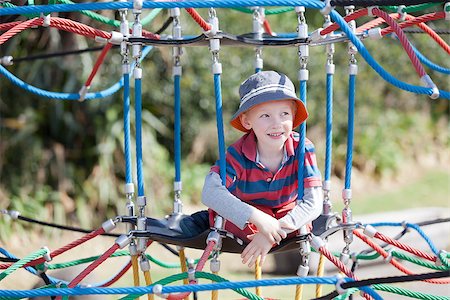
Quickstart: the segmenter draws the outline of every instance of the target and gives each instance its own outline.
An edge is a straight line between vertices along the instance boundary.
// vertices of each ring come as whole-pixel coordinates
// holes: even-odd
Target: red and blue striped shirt
[[[257,153],[256,137],[253,131],[250,131],[233,144],[228,147],[226,157],[226,186],[229,191],[238,198],[251,205],[258,207],[270,207],[276,209],[281,208],[296,201],[298,196],[298,177],[299,135],[297,132],[293,132],[285,143],[285,157],[280,168],[275,174],[258,162]],[[304,181],[304,188],[314,187],[322,185],[320,172],[317,165],[314,144],[309,140],[305,138],[305,151],[303,175]],[[219,174],[219,163],[217,162],[210,170]]]

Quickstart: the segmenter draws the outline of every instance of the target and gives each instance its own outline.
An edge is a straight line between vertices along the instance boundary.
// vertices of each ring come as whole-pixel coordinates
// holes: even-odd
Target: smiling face
[[[253,129],[254,132],[257,138],[258,148],[263,147],[268,150],[273,151],[277,151],[283,149],[284,144],[293,130],[293,122],[295,111],[295,106],[292,100],[278,100],[260,104],[243,113],[240,117],[242,125],[248,130]]]

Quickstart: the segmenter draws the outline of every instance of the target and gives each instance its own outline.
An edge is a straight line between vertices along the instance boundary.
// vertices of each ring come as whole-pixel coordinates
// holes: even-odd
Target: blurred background
[[[29,93],[14,85],[4,77],[0,77],[0,209],[18,210],[26,217],[94,229],[107,219],[124,213],[125,201],[124,193],[123,112],[121,91],[107,98],[82,102],[51,100]],[[407,92],[387,84],[358,54],[359,70],[357,77],[352,187],[354,191],[352,206],[354,215],[418,207],[441,207],[448,212],[450,175],[449,164],[449,101],[444,99],[432,100],[426,96]],[[172,210],[174,169],[172,51],[167,47],[153,49],[143,62],[143,140],[145,187],[149,205],[148,215],[163,216]],[[203,209],[200,198],[204,177],[218,156],[213,79],[210,71],[211,57],[207,47],[184,48],[182,86],[182,201],[189,210]],[[29,84],[45,90],[77,93],[89,75],[100,52],[88,52],[78,55],[18,62],[6,69]],[[335,210],[342,208],[341,192],[344,178],[347,131],[348,58],[346,44],[337,44],[335,56],[332,197]],[[11,54],[14,58],[100,46],[92,40],[52,28],[39,27],[24,31],[0,46],[0,57]],[[228,145],[241,135],[227,123],[239,104],[238,87],[242,80],[254,72],[254,49],[223,46],[219,55],[223,66],[222,85],[226,141]],[[325,71],[326,55],[324,46],[310,47],[308,94],[308,136],[316,145],[318,163],[323,173],[325,141]],[[376,60],[397,78],[414,85],[422,85],[400,43],[394,38],[386,37],[381,40],[365,40],[364,44]],[[264,69],[285,72],[298,86],[297,75],[299,65],[296,47],[284,48],[267,48],[263,49]],[[121,78],[121,57],[118,48],[112,48],[91,85],[91,91],[104,90]],[[253,16],[231,9],[217,9],[221,29],[232,34],[251,33]],[[423,54],[437,64],[450,68],[449,56],[427,34],[408,34],[409,39]],[[0,218],[0,241],[32,231],[39,234],[46,229],[13,222],[8,218]],[[273,31],[281,33],[296,32],[297,16],[292,12],[267,16]],[[62,13],[58,15],[107,31],[114,29],[78,13]],[[181,20],[184,35],[199,35],[202,31],[183,10]],[[317,11],[308,9],[306,16],[310,32],[323,25],[323,16]],[[163,10],[145,29],[154,32],[162,26],[170,14]],[[449,80],[445,75],[427,70],[440,89],[449,90]],[[432,28],[446,28],[445,20],[429,23]],[[2,23],[25,19],[19,16],[3,17]],[[119,19],[112,11],[101,11],[102,16]],[[206,18],[208,11],[199,9],[200,14]],[[170,26],[164,33],[171,34]]]

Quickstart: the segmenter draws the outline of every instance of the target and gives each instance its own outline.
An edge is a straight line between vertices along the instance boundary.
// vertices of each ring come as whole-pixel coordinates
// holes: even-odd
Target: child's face
[[[295,113],[294,108],[295,106],[292,100],[278,100],[260,104],[254,107],[245,113],[241,115],[241,121],[243,126],[248,130],[253,129],[259,144],[272,147],[282,147],[292,131],[294,115]]]

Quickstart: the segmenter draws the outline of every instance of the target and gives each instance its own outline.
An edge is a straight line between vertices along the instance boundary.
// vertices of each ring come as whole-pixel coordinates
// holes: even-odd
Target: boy
[[[304,181],[304,192],[303,199],[297,201],[298,189],[298,169],[299,135],[292,130],[306,120],[308,114],[302,101],[297,98],[293,84],[286,75],[271,71],[264,71],[254,74],[241,84],[239,91],[241,100],[239,108],[232,118],[231,125],[246,134],[228,148],[226,156],[226,188],[222,185],[217,162],[206,177],[202,195],[202,202],[211,209],[226,219],[224,229],[249,243],[241,254],[242,262],[250,267],[254,265],[258,256],[261,256],[261,266],[274,243],[278,243],[290,233],[309,223],[320,215],[322,208],[321,176],[317,166],[313,144],[305,138]]]

